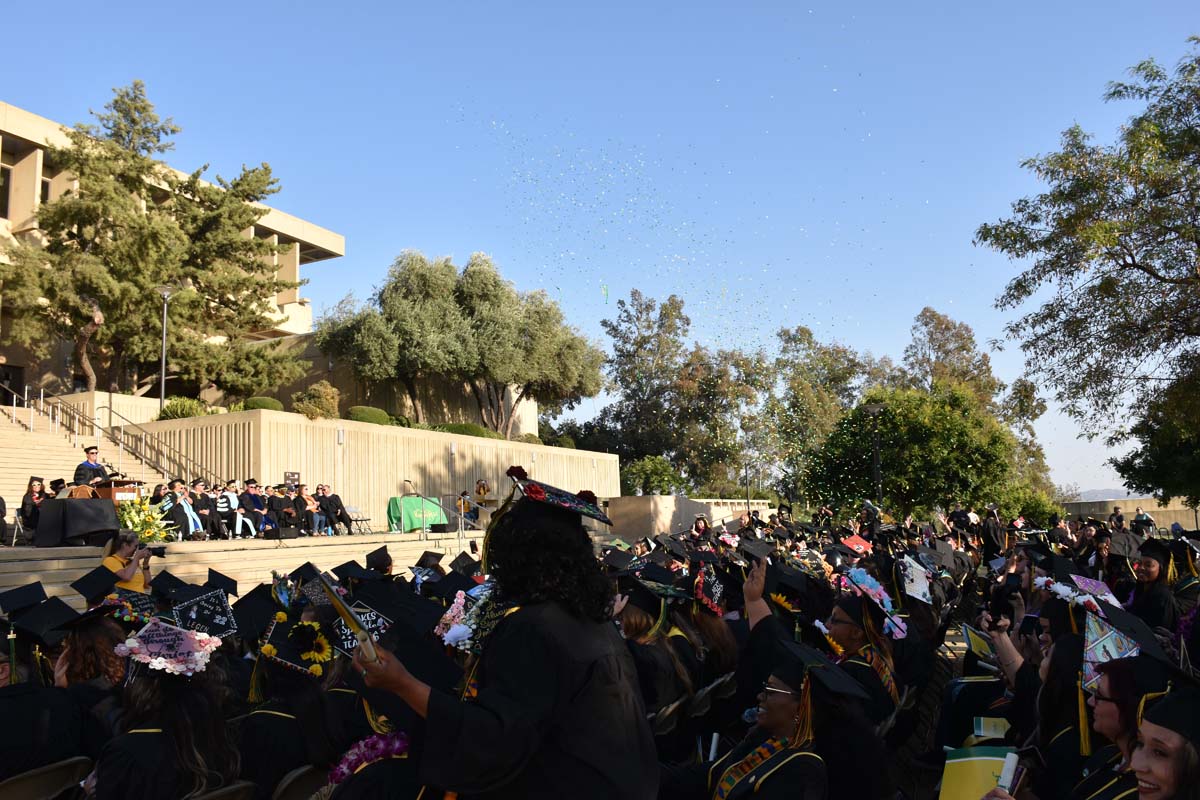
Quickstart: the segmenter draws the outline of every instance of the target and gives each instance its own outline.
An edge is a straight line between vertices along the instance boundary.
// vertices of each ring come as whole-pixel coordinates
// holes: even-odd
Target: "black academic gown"
[[[239,732],[241,760],[241,778],[255,783],[257,787],[256,797],[262,800],[269,800],[279,781],[292,770],[308,764],[309,760],[305,743],[305,733],[296,717],[284,710],[282,704],[272,701],[251,712],[242,720]]]
[[[652,736],[636,686],[635,671],[624,642],[613,624],[578,620],[553,603],[525,606],[499,622],[485,645],[475,677],[480,690],[474,700],[464,701],[441,691],[430,692],[425,746],[420,773],[423,782],[458,792],[460,798],[575,800],[649,800],[657,794],[658,772]]]
[[[85,460],[76,467],[73,477],[73,483],[77,485],[89,485],[93,479],[98,478],[104,480],[108,480],[108,474],[105,468],[99,464],[93,464]]]
[[[876,671],[861,655],[854,654],[839,663],[843,670],[854,679],[866,692],[869,698],[864,704],[863,708],[869,720],[876,725],[887,719],[895,709],[895,702]]]
[[[1032,787],[1037,798],[1068,798],[1073,788],[1079,780],[1086,758],[1079,753],[1080,740],[1078,726],[1068,726],[1054,734],[1044,747],[1039,748],[1045,765],[1044,769],[1035,772],[1032,779]]]
[[[0,765],[0,780],[81,754],[82,714],[78,705],[64,689],[41,687],[27,682],[0,688]]]
[[[1130,771],[1118,772],[1122,756],[1116,745],[1110,745],[1095,752],[1084,766],[1082,777],[1072,790],[1069,796],[1070,800],[1136,800],[1138,793],[1136,776]]]
[[[1200,600],[1200,578],[1190,575],[1185,575],[1172,586],[1172,592],[1178,615],[1182,617],[1192,611]]]
[[[133,798],[179,798],[190,790],[190,781],[184,786],[171,741],[157,727],[132,730],[111,740],[102,751],[96,766],[96,800],[129,800]],[[208,789],[213,790],[220,787],[220,777],[214,773],[209,780]]]
[[[66,690],[79,707],[81,714],[82,729],[81,742],[81,754],[96,760],[106,744],[117,734],[121,716],[121,700],[122,688],[113,686],[106,678],[96,678],[82,683],[72,684]]]
[[[1165,581],[1158,581],[1152,584],[1138,583],[1134,590],[1132,601],[1129,606],[1129,611],[1141,619],[1151,628],[1162,627],[1174,632],[1179,616],[1173,593]]]
[[[763,800],[824,800],[828,794],[827,777],[823,760],[814,753],[804,750],[783,749],[756,766],[740,778],[725,795],[726,800],[751,797]],[[714,798],[722,777],[728,769],[752,753],[763,741],[762,735],[753,733],[743,742],[717,761],[694,766],[665,768],[658,800],[707,800]]]

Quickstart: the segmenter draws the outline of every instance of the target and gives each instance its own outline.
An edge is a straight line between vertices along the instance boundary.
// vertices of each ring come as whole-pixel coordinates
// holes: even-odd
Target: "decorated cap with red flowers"
[[[600,509],[596,494],[585,490],[575,494],[529,478],[525,470],[519,466],[511,466],[505,474],[512,479],[516,488],[526,499],[565,508],[608,525],[612,525],[611,519]]]

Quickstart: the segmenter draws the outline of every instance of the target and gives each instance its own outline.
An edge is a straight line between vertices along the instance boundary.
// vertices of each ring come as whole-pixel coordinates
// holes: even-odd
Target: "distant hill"
[[[1121,500],[1139,496],[1129,492],[1127,489],[1122,488],[1120,489],[1091,489],[1079,492],[1079,501],[1086,502],[1092,502],[1106,500]]]

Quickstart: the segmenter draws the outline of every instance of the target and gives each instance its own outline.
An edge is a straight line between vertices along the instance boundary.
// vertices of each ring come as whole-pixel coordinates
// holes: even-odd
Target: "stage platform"
[[[460,539],[457,534],[433,534],[423,539],[417,534],[385,533],[329,537],[310,537],[287,540],[242,540],[165,543],[166,557],[150,559],[152,575],[164,569],[188,582],[203,584],[209,566],[238,581],[239,592],[244,594],[258,583],[270,581],[271,571],[289,572],[309,560],[324,571],[350,560],[364,562],[366,554],[386,544],[394,562],[396,574],[408,574],[402,569],[415,563],[425,550],[446,553],[446,565],[462,550],[469,550],[469,540],[482,541],[482,531]],[[83,600],[69,584],[101,564],[101,549],[94,547],[58,547],[54,548],[0,547],[0,591],[40,580],[48,595],[60,597],[77,610],[83,610]]]

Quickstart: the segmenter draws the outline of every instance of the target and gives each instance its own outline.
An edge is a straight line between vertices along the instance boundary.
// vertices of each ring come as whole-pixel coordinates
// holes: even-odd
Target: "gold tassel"
[[[395,728],[385,715],[377,714],[364,697],[362,703],[369,724],[373,731],[378,734],[386,734],[394,732]]]
[[[257,705],[264,701],[263,686],[263,682],[264,676],[261,667],[262,662],[265,657],[260,654],[255,660],[255,664],[252,672],[247,699],[249,703]]]
[[[1169,680],[1166,690],[1162,692],[1153,692],[1143,695],[1139,702],[1137,710],[1137,721],[1139,728],[1142,722],[1145,709],[1148,702],[1165,696],[1171,692],[1172,684]]]
[[[1169,556],[1167,564],[1167,580],[1168,586],[1173,586],[1178,579],[1178,573],[1173,556]]]
[[[1083,674],[1080,670],[1077,688],[1077,704],[1079,731],[1079,752],[1081,756],[1090,756],[1092,752],[1090,737],[1090,729],[1087,712],[1087,704],[1083,686]]]
[[[795,749],[800,749],[811,743],[814,737],[813,731],[811,685],[812,677],[806,673],[801,692],[796,732],[788,747]]]
[[[1072,634],[1079,634],[1078,625],[1075,618],[1073,610],[1074,606],[1068,602],[1067,608],[1069,621]]]
[[[9,681],[9,685],[16,685],[17,681],[16,637],[15,631],[10,626],[10,630],[7,635],[9,646],[9,670],[10,674]]]

